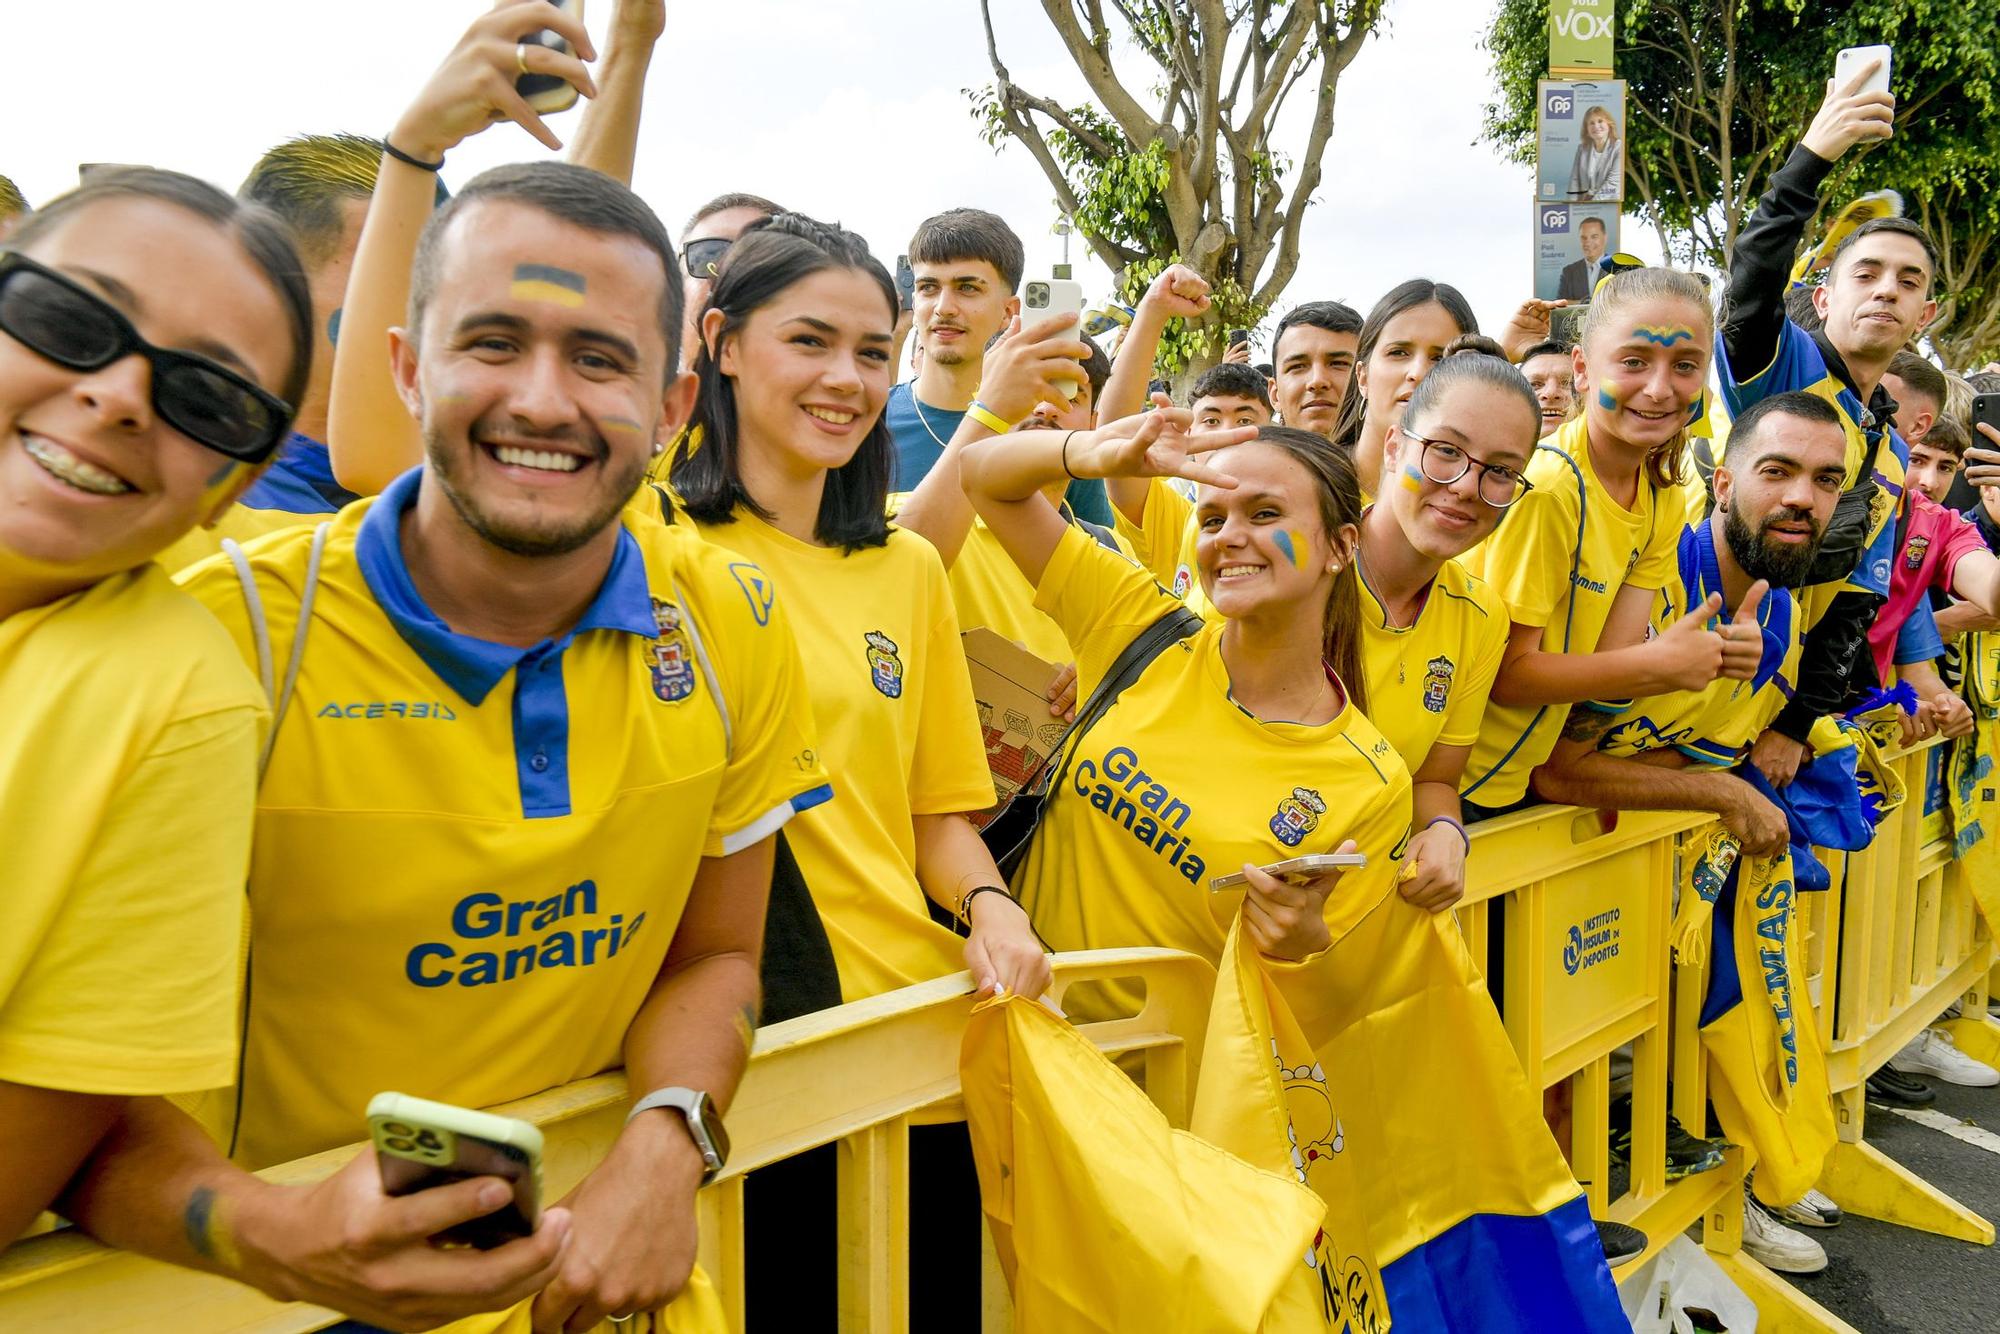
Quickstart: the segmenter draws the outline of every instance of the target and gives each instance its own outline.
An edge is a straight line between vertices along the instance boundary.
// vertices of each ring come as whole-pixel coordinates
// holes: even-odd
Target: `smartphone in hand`
[[[1367,855],[1360,853],[1330,853],[1303,856],[1266,865],[1260,868],[1264,873],[1289,883],[1302,883],[1333,870],[1366,867]],[[1211,878],[1210,888],[1213,893],[1247,886],[1247,876],[1241,872]]]
[[[369,1102],[367,1118],[385,1194],[399,1196],[475,1177],[494,1176],[513,1184],[514,1197],[498,1210],[440,1233],[434,1241],[490,1249],[532,1235],[538,1222],[543,1138],[539,1129],[527,1122],[392,1092],[382,1092]]]
[[[545,115],[568,110],[578,99],[578,90],[564,78],[553,74],[527,73],[516,78],[516,91],[536,113]],[[520,42],[530,45],[542,45],[566,54],[574,54],[570,42],[551,30],[544,29],[521,36]],[[583,18],[583,0],[547,0],[551,4],[562,9],[579,19]]]
[[[1072,333],[1079,332],[1085,303],[1082,285],[1072,279],[1046,279],[1027,282],[1024,292],[1024,324],[1056,315],[1072,315]],[[1060,381],[1067,397],[1074,400],[1084,384],[1079,366],[1078,379]]]
[[[1892,48],[1886,44],[1845,48],[1837,53],[1833,87],[1843,89],[1860,69],[1871,62],[1878,62],[1876,69],[1857,92],[1889,92],[1892,58]]]

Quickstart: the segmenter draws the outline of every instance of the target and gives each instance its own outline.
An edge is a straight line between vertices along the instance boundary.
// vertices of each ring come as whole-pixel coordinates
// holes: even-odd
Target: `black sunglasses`
[[[162,420],[201,445],[243,462],[259,463],[268,458],[288,434],[294,408],[236,372],[198,355],[159,347],[146,341],[120,311],[75,281],[14,251],[0,252],[0,330],[48,360],[75,371],[96,371],[136,352],[147,359],[151,367],[152,407]]]
[[[717,276],[720,263],[734,242],[732,238],[702,238],[686,242],[683,248],[683,257],[686,270],[691,277],[698,279],[711,279]]]

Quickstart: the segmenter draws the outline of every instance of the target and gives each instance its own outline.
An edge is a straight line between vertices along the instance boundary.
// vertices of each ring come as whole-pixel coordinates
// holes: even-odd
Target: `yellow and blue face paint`
[[[1273,543],[1295,568],[1303,570],[1306,564],[1306,543],[1290,530],[1279,529],[1273,534]]]
[[[1643,326],[1635,327],[1632,333],[1634,339],[1653,343],[1670,349],[1683,341],[1694,342],[1696,338],[1695,330],[1682,326],[1666,326]]]
[[[582,275],[554,266],[538,264],[516,265],[510,289],[511,295],[516,299],[551,303],[569,308],[580,307],[585,301],[586,282]]]
[[[1402,469],[1401,484],[1404,489],[1412,493],[1421,493],[1427,480],[1419,468],[1413,465],[1405,464]]]

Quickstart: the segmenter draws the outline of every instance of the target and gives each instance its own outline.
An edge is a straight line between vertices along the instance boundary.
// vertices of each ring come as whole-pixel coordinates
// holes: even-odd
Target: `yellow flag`
[[[1233,928],[1222,955],[1191,1129],[1273,1171],[1290,1169],[1327,1203],[1324,1227],[1299,1259],[1264,1328],[1270,1334],[1377,1334],[1393,1328],[1426,1334],[1563,1334],[1625,1327],[1618,1300],[1585,1199],[1541,1118],[1539,1106],[1452,917],[1415,909],[1385,884],[1374,901],[1330,903],[1331,948],[1301,965],[1267,961]]]
[[[1016,1328],[1026,1334],[1105,1334],[1255,1331],[1318,1228],[1324,1204],[1289,1174],[1266,1171],[1171,1125],[1144,1093],[1066,1022],[1035,1001],[1008,995],[975,1008],[960,1053],[962,1085],[984,1209],[1013,1297]]]
[[[1974,733],[1952,741],[1944,783],[1952,817],[1953,852],[1961,867],[1962,882],[1969,888],[1990,930],[2000,935],[2000,771],[2000,720],[1977,715]]]

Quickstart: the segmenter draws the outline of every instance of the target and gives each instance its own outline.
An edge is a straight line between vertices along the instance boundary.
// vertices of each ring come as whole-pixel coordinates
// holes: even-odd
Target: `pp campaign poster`
[[[1582,82],[1545,80],[1538,83],[1537,148],[1537,199],[1543,201],[1619,203],[1625,195],[1625,81]]]
[[[1534,296],[1546,300],[1563,299],[1574,303],[1587,302],[1596,283],[1598,260],[1618,249],[1620,212],[1618,204],[1537,203],[1534,207]]]

